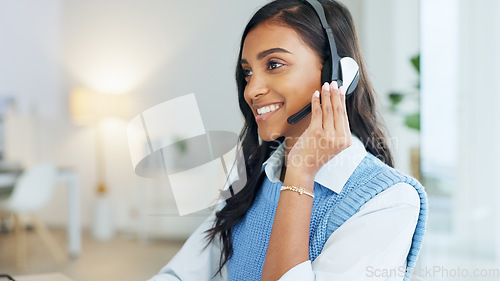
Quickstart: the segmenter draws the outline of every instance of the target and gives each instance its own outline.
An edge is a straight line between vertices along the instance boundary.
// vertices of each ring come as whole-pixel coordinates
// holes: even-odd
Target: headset
[[[326,15],[322,4],[317,0],[304,0],[304,2],[310,5],[314,9],[320,20],[323,29],[327,37],[330,51],[330,55],[326,60],[323,66],[321,75],[322,83],[328,82],[337,81],[339,87],[344,86],[346,97],[352,93],[358,84],[359,78],[359,69],[358,65],[354,59],[347,57],[339,58],[333,33],[326,19]],[[311,102],[308,105],[297,113],[289,117],[286,121],[290,124],[295,124],[311,112]]]

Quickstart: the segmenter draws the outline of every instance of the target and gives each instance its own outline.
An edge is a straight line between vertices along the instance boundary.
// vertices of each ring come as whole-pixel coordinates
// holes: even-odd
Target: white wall
[[[500,82],[498,82],[500,61],[500,21],[497,16],[500,11],[500,2],[493,0],[477,1],[463,0],[459,1],[447,0],[434,1],[426,0],[423,2],[423,42],[425,59],[422,66],[424,77],[423,83],[424,127],[423,141],[426,147],[423,153],[425,172],[437,178],[451,195],[451,204],[440,206],[439,201],[431,201],[430,221],[435,222],[430,226],[435,228],[439,222],[446,226],[436,229],[430,228],[426,250],[438,253],[436,261],[445,249],[453,261],[463,265],[462,260],[467,259],[469,265],[475,264],[483,266],[487,260],[497,263],[500,259],[500,208],[497,202],[500,194],[500,185],[494,178],[500,169],[497,159],[500,155],[500,132],[498,107],[500,103]],[[448,217],[452,219],[450,232],[441,232],[449,224]],[[436,239],[444,235],[445,240]]]
[[[380,102],[382,112],[390,135],[389,143],[393,149],[396,168],[410,174],[410,148],[419,145],[419,133],[404,126],[404,117],[386,112],[389,104],[388,95],[390,91],[397,91],[408,93],[414,92],[419,77],[410,64],[410,58],[419,53],[419,40],[420,36],[419,21],[419,0],[379,0],[375,1],[369,0],[362,0],[362,8],[361,26],[359,29],[361,45],[367,66],[368,72]],[[410,113],[418,108],[418,101],[410,100],[402,104],[402,109]]]
[[[441,178],[449,181],[455,177],[458,145],[457,137],[459,124],[458,119],[459,89],[459,46],[459,2],[454,0],[422,0],[422,59],[421,63],[422,73],[422,171],[428,177]]]
[[[16,1],[0,0],[0,95],[13,98],[15,110],[5,117],[5,125],[2,132],[5,136],[5,156],[7,161],[19,163],[26,168],[40,162],[51,162],[63,168],[75,169],[80,175],[81,194],[84,208],[88,207],[93,192],[87,187],[93,186],[95,177],[92,132],[86,128],[73,126],[68,119],[66,85],[61,55],[62,45],[62,6],[64,1],[57,0],[35,1]],[[62,224],[66,222],[67,190],[63,185],[57,185],[50,205],[42,211],[44,219],[51,224]]]
[[[24,113],[36,113],[43,116],[62,117],[64,112],[62,96],[63,81],[61,75],[62,71],[59,58],[61,50],[61,8],[63,0],[32,1],[22,0],[16,1],[0,0],[0,95],[14,97],[17,108]]]
[[[497,0],[483,1],[476,1],[460,0],[460,18],[459,23],[460,35],[458,47],[459,53],[459,82],[458,86],[459,94],[459,137],[457,183],[454,203],[456,207],[454,220],[460,248],[470,253],[494,256],[497,262],[500,258],[500,208],[498,202],[500,194],[500,184],[494,178],[500,170],[500,165],[497,160],[500,155],[500,150],[498,146],[500,142],[500,114],[498,110],[500,103],[500,85],[498,81],[500,74],[500,57],[498,53],[500,49],[500,21],[498,17],[500,10],[500,4]]]

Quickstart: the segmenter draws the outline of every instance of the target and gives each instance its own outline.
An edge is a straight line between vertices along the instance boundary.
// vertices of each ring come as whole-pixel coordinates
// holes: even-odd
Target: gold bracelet
[[[289,190],[297,192],[301,194],[305,194],[313,198],[314,198],[314,196],[313,194],[309,192],[305,189],[301,187],[293,186],[282,186],[281,189],[281,191],[285,190]]]

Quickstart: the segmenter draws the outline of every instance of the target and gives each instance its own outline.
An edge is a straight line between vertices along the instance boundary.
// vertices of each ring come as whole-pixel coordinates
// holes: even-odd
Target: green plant
[[[398,109],[399,106],[404,99],[414,94],[409,93],[395,92],[389,92],[390,110],[396,113],[400,113]],[[409,114],[405,114],[405,119],[404,123],[408,128],[420,131],[420,111]],[[415,86],[417,90],[416,96],[418,97],[420,89],[420,53],[410,58],[410,62],[415,70],[417,71],[418,75],[418,81]]]

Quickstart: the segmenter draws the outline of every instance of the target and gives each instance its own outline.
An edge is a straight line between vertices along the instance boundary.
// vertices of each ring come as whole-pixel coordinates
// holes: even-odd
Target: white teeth
[[[268,113],[272,111],[275,111],[279,109],[280,107],[280,105],[278,104],[275,105],[267,106],[257,109],[257,113],[260,115]]]

